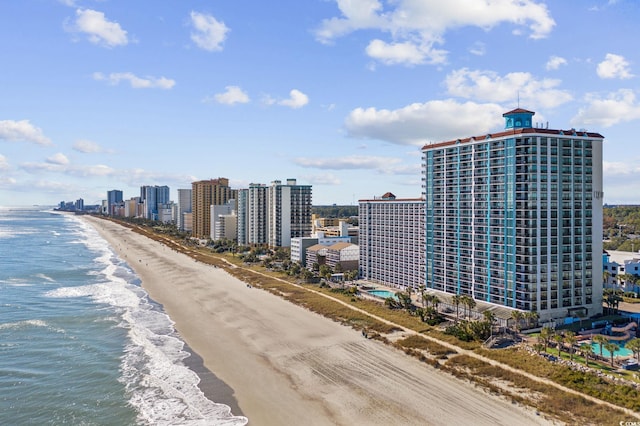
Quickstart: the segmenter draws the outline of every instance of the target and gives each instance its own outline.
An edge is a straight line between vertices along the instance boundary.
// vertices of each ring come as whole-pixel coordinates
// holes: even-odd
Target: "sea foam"
[[[200,379],[183,361],[190,356],[175,329],[172,321],[137,283],[139,279],[128,265],[116,256],[106,241],[102,239],[92,227],[72,216],[65,216],[77,222],[77,243],[83,244],[96,255],[94,262],[98,265],[99,273],[94,276],[95,283],[81,286],[63,287],[49,291],[47,295],[54,298],[87,297],[98,303],[107,305],[115,311],[120,319],[119,326],[127,330],[129,342],[121,359],[121,381],[126,387],[131,405],[137,409],[139,422],[157,425],[244,425],[249,422],[245,416],[232,416],[230,406],[209,401],[198,386]]]

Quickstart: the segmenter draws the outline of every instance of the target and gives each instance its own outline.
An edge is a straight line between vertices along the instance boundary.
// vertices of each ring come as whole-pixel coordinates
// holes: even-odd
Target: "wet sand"
[[[220,269],[203,264],[114,223],[87,216],[86,218],[137,273],[150,297],[162,305],[175,324],[176,329],[214,377],[198,371],[204,379],[202,386],[207,396],[213,400],[231,406],[233,414],[243,414],[254,425],[449,425],[453,424],[492,425],[548,424],[534,412],[439,371],[380,342],[364,339],[360,333],[288,302],[267,292],[252,288]]]

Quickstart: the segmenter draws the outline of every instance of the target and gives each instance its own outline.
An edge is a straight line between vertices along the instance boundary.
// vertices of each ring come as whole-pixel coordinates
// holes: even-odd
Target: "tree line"
[[[605,206],[603,210],[603,228],[604,248],[606,250],[635,251],[640,250],[640,241],[637,237],[640,233],[640,206],[632,206],[626,205],[624,206]]]

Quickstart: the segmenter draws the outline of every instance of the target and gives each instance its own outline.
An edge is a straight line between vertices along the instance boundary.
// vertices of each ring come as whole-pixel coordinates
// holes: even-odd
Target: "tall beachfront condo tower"
[[[238,195],[238,222],[237,229],[239,245],[257,245],[266,244],[268,240],[267,234],[268,200],[268,187],[264,184],[251,183],[248,189],[240,189]]]
[[[111,190],[107,192],[107,215],[115,215],[115,207],[122,203],[123,199],[123,190]]]
[[[421,198],[403,199],[397,199],[392,193],[387,193],[382,196],[371,199],[359,200],[359,236],[360,258],[360,273],[362,278],[371,281],[393,287],[402,288],[411,287],[415,290],[424,283],[425,269],[425,200]]]
[[[300,237],[310,237],[312,225],[311,221],[312,209],[312,186],[308,185],[297,185],[296,179],[287,179],[286,184],[282,184],[280,180],[273,181],[268,188],[268,214],[267,218],[268,222],[268,244],[272,247],[290,247],[291,243],[291,238]]]
[[[231,199],[236,199],[237,195],[237,191],[230,188],[228,178],[220,178],[193,182],[192,185],[192,236],[199,238],[209,238],[211,234],[211,211],[210,207],[213,205],[220,205],[224,204]]]
[[[178,189],[178,201],[177,206],[176,223],[179,230],[185,230],[185,222],[184,215],[187,213],[191,213],[192,209],[192,189]]]
[[[152,220],[158,220],[158,214],[162,206],[170,204],[170,188],[167,186],[140,186],[140,201],[144,206],[144,218]]]
[[[581,130],[555,130],[533,127],[533,112],[519,108],[503,114],[506,124],[503,132],[425,145],[422,149],[424,165],[423,186],[426,199],[426,287],[452,294],[467,294],[477,300],[520,310],[537,312],[542,320],[569,317],[581,317],[602,312],[602,135]]]

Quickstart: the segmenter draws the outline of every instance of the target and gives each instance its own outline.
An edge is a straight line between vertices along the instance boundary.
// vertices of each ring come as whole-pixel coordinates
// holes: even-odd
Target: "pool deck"
[[[640,313],[640,303],[634,303],[620,302],[618,308],[619,311],[621,311],[633,313]]]

